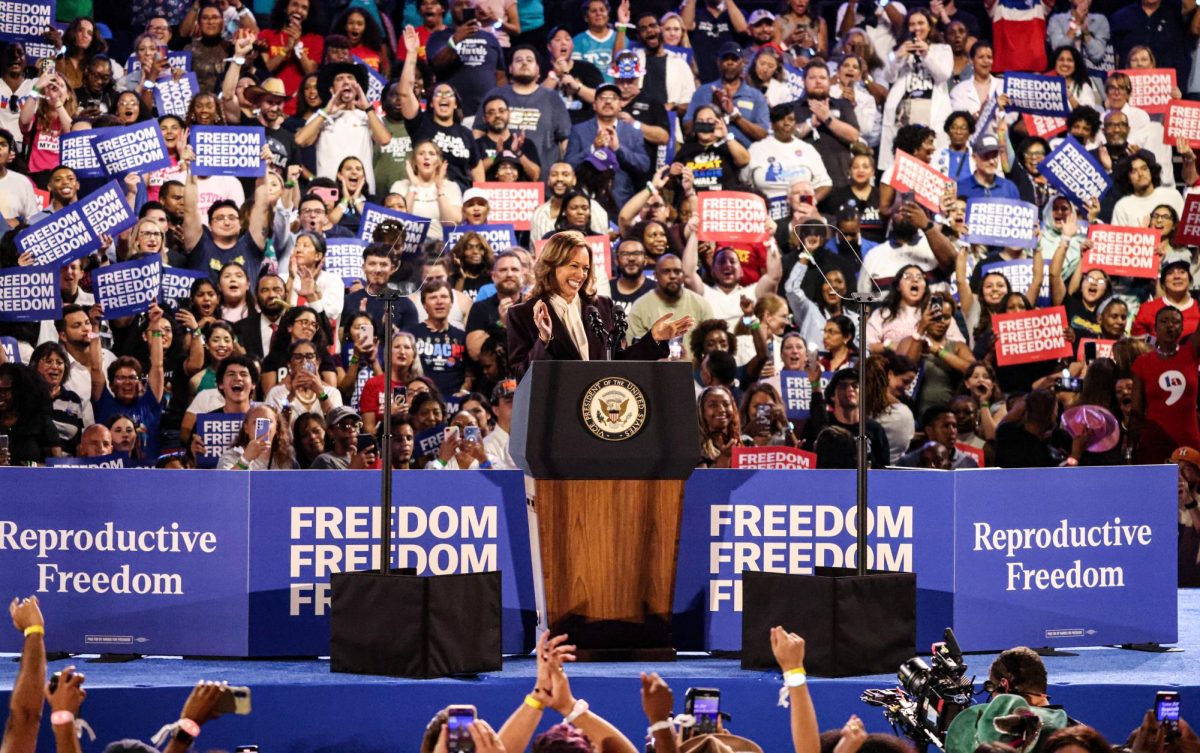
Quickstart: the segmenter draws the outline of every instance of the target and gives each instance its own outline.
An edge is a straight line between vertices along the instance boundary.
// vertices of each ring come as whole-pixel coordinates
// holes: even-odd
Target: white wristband
[[[571,713],[564,718],[564,723],[571,724],[578,718],[588,711],[589,707],[587,700],[577,699]]]

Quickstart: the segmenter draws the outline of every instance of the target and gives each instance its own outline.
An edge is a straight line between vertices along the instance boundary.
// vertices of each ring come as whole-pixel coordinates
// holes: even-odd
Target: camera
[[[914,742],[919,753],[926,750],[931,745],[943,751],[946,731],[955,717],[973,703],[974,688],[973,679],[965,679],[967,668],[952,628],[945,628],[944,641],[933,645],[930,665],[919,656],[908,660],[899,667],[897,674],[901,687],[892,689],[874,689],[863,692],[861,700],[869,705],[882,707],[885,718],[892,724],[897,735],[903,735]]]

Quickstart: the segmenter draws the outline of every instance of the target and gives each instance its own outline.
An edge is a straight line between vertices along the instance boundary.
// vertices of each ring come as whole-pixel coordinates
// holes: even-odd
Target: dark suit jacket
[[[251,313],[231,326],[239,342],[249,355],[256,357],[261,361],[265,356],[270,343],[263,343],[261,331],[261,313]]]
[[[549,296],[543,295],[512,307],[507,314],[507,338],[509,354],[509,370],[519,380],[533,360],[581,360],[581,354],[572,341],[569,333],[549,302]],[[668,355],[667,343],[658,344],[648,335],[631,345],[619,348],[616,355],[618,360],[658,360]],[[545,301],[552,321],[553,335],[547,344],[540,340],[533,315],[533,309],[538,300]],[[594,305],[605,323],[607,331],[611,333],[614,327],[613,304],[609,298],[598,296],[592,298],[583,298],[583,306]],[[585,314],[584,322],[587,333],[590,360],[606,360],[604,344],[587,325],[587,318]]]

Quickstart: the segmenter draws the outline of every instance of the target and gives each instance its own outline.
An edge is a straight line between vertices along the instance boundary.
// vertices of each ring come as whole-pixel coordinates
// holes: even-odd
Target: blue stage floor
[[[146,739],[163,724],[177,718],[189,686],[199,679],[218,679],[252,687],[254,712],[251,716],[222,718],[206,726],[198,748],[232,750],[238,744],[258,744],[263,753],[323,753],[327,751],[416,751],[424,725],[436,710],[450,703],[472,703],[497,728],[531,688],[535,661],[526,657],[507,658],[503,671],[473,678],[419,681],[329,673],[328,661],[207,661],[149,658],[119,665],[74,660],[87,675],[88,698],[82,713],[97,731],[98,741],[84,749],[98,751],[103,743],[126,737]],[[1154,654],[1107,648],[1081,649],[1076,657],[1047,657],[1052,699],[1117,742],[1138,724],[1158,689],[1179,687],[1183,693],[1183,716],[1200,725],[1200,590],[1180,591],[1179,629],[1181,653]],[[722,689],[722,709],[733,715],[732,729],[759,742],[768,753],[785,753],[791,748],[786,711],[774,705],[780,683],[778,673],[741,671],[737,661],[690,655],[673,664],[577,664],[570,668],[573,691],[623,730],[639,747],[646,723],[640,707],[638,672],[657,671],[672,684],[679,711],[688,685],[714,686]],[[857,713],[872,731],[889,731],[880,713],[857,701],[862,689],[894,686],[895,676],[881,676],[811,681],[822,728],[839,727],[851,713]],[[6,661],[0,668],[0,702],[6,710],[17,664]],[[969,655],[966,660],[981,684],[993,655]],[[45,719],[39,749],[50,750],[53,743]],[[544,726],[559,721],[558,714],[548,712]],[[52,662],[51,672],[71,662]]]

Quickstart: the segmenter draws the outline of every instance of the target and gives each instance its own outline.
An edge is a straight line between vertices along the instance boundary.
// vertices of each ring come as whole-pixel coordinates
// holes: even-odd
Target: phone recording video
[[[448,753],[474,753],[474,745],[469,728],[476,718],[476,708],[472,705],[454,705],[447,709],[448,716],[447,727],[447,747]]]
[[[1180,695],[1178,691],[1160,691],[1156,692],[1155,711],[1157,721],[1171,732],[1177,732],[1180,715]]]
[[[264,417],[255,419],[255,439],[261,441],[266,442],[269,436],[271,423],[270,419]]]
[[[685,699],[685,713],[692,715],[695,719],[695,725],[685,731],[685,737],[716,733],[718,729],[718,722],[720,710],[720,690],[713,688],[687,688]]]
[[[480,428],[476,426],[466,426],[463,431],[463,441],[469,443],[479,443],[481,440]]]

